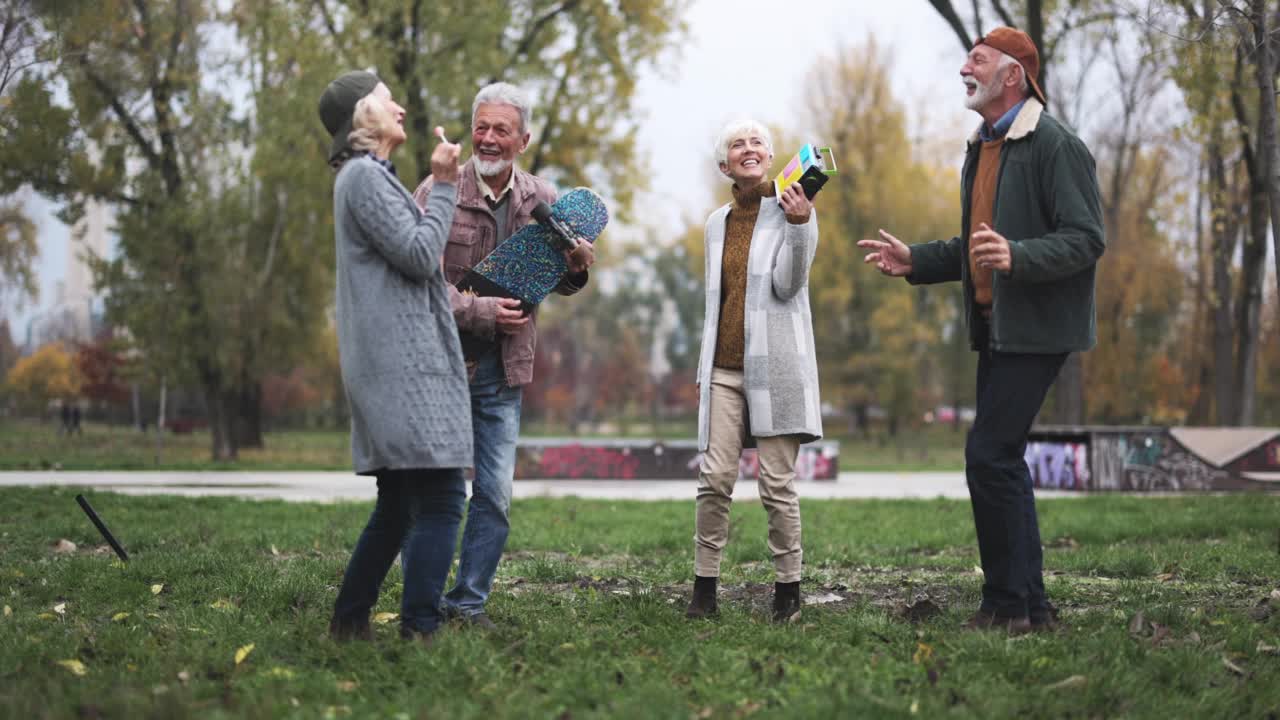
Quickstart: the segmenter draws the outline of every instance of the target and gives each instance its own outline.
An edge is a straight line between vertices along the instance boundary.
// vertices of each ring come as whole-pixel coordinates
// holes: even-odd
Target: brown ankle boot
[[[775,588],[773,602],[773,613],[772,618],[774,623],[787,623],[799,620],[801,607],[800,583],[797,581],[788,583],[775,582]]]
[[[686,618],[697,619],[711,617],[718,614],[718,607],[716,598],[718,578],[695,576],[692,598],[686,610]]]

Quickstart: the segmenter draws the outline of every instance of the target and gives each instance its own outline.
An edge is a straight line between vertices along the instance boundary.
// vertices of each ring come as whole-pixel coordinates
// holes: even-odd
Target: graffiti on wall
[[[1214,468],[1193,454],[1188,452],[1167,435],[1151,433],[1133,433],[1128,435],[1096,436],[1094,449],[1097,475],[1095,487],[1102,490],[1151,491],[1206,490],[1229,478],[1229,473]]]
[[[802,446],[797,457],[795,471],[797,480],[835,480],[838,473],[835,453],[826,452],[820,447]],[[738,479],[759,479],[759,462],[757,450],[749,448],[743,450],[739,458]],[[689,461],[687,468],[690,472],[696,474],[702,459],[702,453],[698,453]]]
[[[638,442],[593,444],[576,442],[544,442],[518,444],[515,474],[516,479],[695,479],[702,458],[693,442],[653,443]],[[797,480],[835,480],[838,472],[838,443],[826,442],[801,446],[796,465]],[[739,466],[740,478],[755,478],[758,471],[758,458],[754,448],[742,452]]]
[[[1090,488],[1089,448],[1087,443],[1079,442],[1045,441],[1028,443],[1024,458],[1030,471],[1034,487],[1045,489],[1083,490]]]
[[[541,452],[535,477],[545,478],[588,479],[592,478],[635,479],[640,466],[640,460],[630,452],[630,448],[592,447],[579,445],[570,445],[558,447],[547,447]]]

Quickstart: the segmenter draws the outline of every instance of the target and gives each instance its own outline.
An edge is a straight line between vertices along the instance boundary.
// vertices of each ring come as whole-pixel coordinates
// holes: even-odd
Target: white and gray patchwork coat
[[[762,201],[750,243],[745,308],[744,390],[749,416],[748,446],[755,445],[751,438],[799,434],[803,443],[818,440],[822,434],[817,365],[807,283],[818,242],[817,216],[812,210],[807,224],[790,224],[775,198],[764,197]],[[716,347],[720,305],[722,260],[727,217],[732,205],[725,205],[712,213],[705,226],[705,316],[697,381],[699,385],[699,449],[705,452],[709,446],[710,380]]]

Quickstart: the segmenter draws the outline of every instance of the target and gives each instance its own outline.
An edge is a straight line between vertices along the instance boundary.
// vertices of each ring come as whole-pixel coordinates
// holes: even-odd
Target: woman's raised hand
[[[443,127],[437,126],[434,134],[440,139],[440,143],[434,148],[431,158],[431,173],[434,179],[438,182],[456,183],[458,178],[458,161],[461,149],[460,145],[451,143],[445,138]]]

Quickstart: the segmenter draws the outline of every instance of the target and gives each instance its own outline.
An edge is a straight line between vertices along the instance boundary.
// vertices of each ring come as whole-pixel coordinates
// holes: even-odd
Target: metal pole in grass
[[[87,500],[82,494],[77,494],[75,498],[77,502],[86,514],[122,561],[127,563],[129,559],[128,554],[116,539],[96,513]]]

